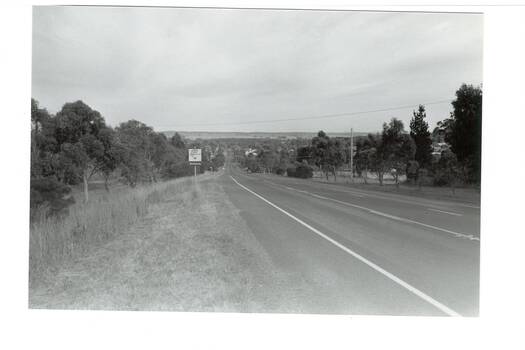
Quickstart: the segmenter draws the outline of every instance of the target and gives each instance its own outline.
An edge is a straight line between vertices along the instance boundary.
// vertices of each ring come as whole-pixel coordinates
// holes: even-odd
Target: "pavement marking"
[[[455,216],[464,216],[461,214],[447,211],[431,208],[426,208],[431,211],[443,213]]]
[[[240,183],[230,175],[231,179],[239,186],[281,212],[320,236],[344,251],[393,281],[417,296],[435,307],[449,316],[461,316],[459,313],[441,303],[389,272],[357,253],[308,224],[295,216],[291,214]]]
[[[288,189],[302,193],[321,199],[331,201],[348,206],[360,209],[376,215],[384,217],[401,222],[413,224],[421,226],[435,230],[445,232],[450,234],[458,238],[467,239],[473,241],[480,241],[479,237],[477,237],[471,234],[460,233],[439,227],[427,224],[413,220],[396,216],[389,214],[351,203],[343,201],[328,197],[323,196],[303,190],[299,190],[288,186],[282,186]],[[281,185],[275,184],[273,184],[279,186]]]

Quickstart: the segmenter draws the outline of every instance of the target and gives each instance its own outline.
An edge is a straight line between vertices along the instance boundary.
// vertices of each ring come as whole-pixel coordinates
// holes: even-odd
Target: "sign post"
[[[196,169],[198,165],[201,165],[202,157],[201,149],[188,149],[188,152],[190,165],[193,165],[194,169],[194,176],[195,178],[197,174]]]

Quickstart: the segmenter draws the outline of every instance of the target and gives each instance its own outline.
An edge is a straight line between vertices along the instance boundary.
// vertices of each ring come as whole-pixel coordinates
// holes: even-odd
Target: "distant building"
[[[447,151],[450,150],[450,146],[448,143],[444,142],[437,142],[432,144],[432,150],[433,148],[432,155],[434,161],[438,161],[440,158],[443,151]]]
[[[245,156],[252,156],[256,157],[257,155],[257,151],[258,150],[254,149],[251,148],[246,151],[245,152]]]

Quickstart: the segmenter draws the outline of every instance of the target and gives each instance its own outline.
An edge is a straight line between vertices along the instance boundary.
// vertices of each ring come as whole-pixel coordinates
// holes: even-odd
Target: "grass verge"
[[[90,202],[86,203],[79,202],[70,207],[69,214],[61,218],[40,216],[30,223],[29,268],[29,282],[30,286],[34,285],[53,277],[59,267],[87,253],[91,249],[119,235],[147,214],[150,205],[160,201],[163,196],[179,192],[191,182],[192,178],[181,178],[179,179],[137,188],[114,192],[110,195],[94,196]]]
[[[198,177],[195,183],[185,180],[162,184],[153,188],[140,190],[138,205],[144,203],[148,211],[113,238],[75,258],[62,263],[53,275],[37,286],[30,287],[28,305],[32,308],[120,310],[255,312],[293,312],[301,309],[290,295],[294,293],[287,285],[287,277],[275,267],[270,259],[239,215],[239,211],[231,202],[218,181],[218,175],[204,175]]]

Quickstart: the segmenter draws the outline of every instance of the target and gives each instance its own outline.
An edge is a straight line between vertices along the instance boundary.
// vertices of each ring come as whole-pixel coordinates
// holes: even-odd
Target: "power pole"
[[[353,128],[351,128],[351,132],[350,149],[350,164],[351,178],[352,184],[354,180],[353,177]]]

